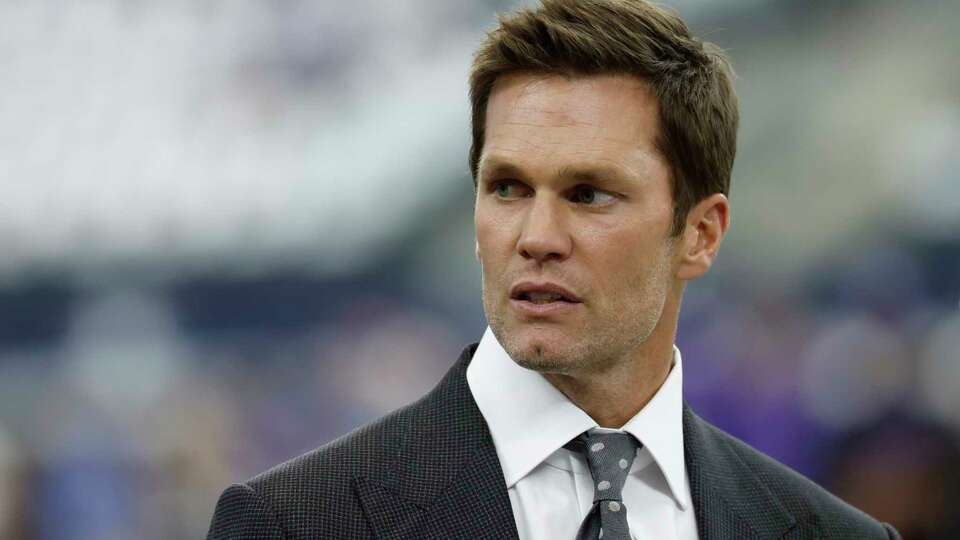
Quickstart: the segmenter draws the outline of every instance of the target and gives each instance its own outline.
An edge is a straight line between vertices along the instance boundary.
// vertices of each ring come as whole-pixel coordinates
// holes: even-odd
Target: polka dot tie
[[[567,448],[582,452],[585,456],[594,482],[594,499],[592,508],[582,523],[577,535],[576,540],[631,540],[626,514],[627,510],[622,500],[622,490],[640,444],[633,436],[623,433],[592,433],[587,432],[567,445]]]

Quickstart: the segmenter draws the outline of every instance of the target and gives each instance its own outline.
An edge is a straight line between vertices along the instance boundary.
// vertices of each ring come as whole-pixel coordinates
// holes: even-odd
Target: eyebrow
[[[480,165],[478,177],[481,181],[493,177],[509,176],[521,179],[526,177],[521,168],[512,163],[495,158],[484,160]]]
[[[624,171],[615,166],[593,163],[568,164],[559,169],[558,174],[560,178],[586,183],[597,184],[626,181],[629,177]],[[508,176],[523,180],[527,177],[522,168],[515,164],[498,158],[492,158],[484,161],[481,165],[478,177],[481,181],[491,178]]]
[[[565,166],[560,169],[559,174],[561,178],[571,179],[580,182],[595,184],[602,184],[610,182],[619,182],[624,181],[628,178],[624,171],[617,167],[599,164],[575,164]]]

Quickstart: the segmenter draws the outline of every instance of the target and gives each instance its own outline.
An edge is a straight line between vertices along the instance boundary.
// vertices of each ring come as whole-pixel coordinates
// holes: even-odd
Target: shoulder
[[[312,537],[317,534],[326,535],[346,534],[350,537],[362,538],[370,535],[360,502],[354,490],[354,482],[359,478],[379,475],[396,460],[397,450],[409,432],[410,423],[422,406],[422,400],[402,408],[314,450],[273,467],[239,485],[248,499],[255,499],[255,503],[246,502],[245,506],[266,508],[279,529],[285,531],[284,538]],[[221,500],[232,490],[237,491],[239,486],[233,486],[224,493]]]
[[[278,465],[242,483],[233,485],[222,494],[217,504],[208,539],[349,537],[354,538],[372,538],[356,485],[367,480],[392,478],[404,458],[404,448],[421,437],[443,437],[445,427],[461,421],[471,403],[464,373],[476,346],[471,344],[433,390],[418,400],[314,450]],[[234,535],[238,527],[244,530],[277,531],[275,536]],[[405,465],[416,468],[417,463]]]
[[[207,540],[265,539],[331,537],[344,534],[352,538],[372,537],[355,493],[353,483],[357,478],[376,473],[395,459],[396,448],[406,432],[410,419],[417,414],[419,402],[407,406],[312,451],[278,465],[244,482],[231,486],[219,497]]]
[[[396,452],[409,432],[412,422],[423,405],[421,400],[401,408],[371,423],[358,428],[339,438],[309,452],[273,467],[249,480],[247,484],[262,491],[281,492],[286,486],[304,483],[314,486],[333,487],[349,483],[352,478],[369,474],[380,470],[396,460]]]
[[[258,490],[279,494],[290,485],[305,485],[304,489],[348,489],[351,479],[363,476],[377,476],[387,473],[396,462],[411,437],[425,437],[441,435],[445,426],[456,423],[471,414],[464,411],[473,404],[466,381],[466,369],[477,344],[465,348],[457,361],[431,391],[419,399],[310,452],[276,466],[249,480],[247,484]]]
[[[899,538],[893,529],[838,498],[816,483],[787,466],[748,445],[744,442],[712,425],[702,422],[709,437],[728,448],[732,453],[759,481],[782,507],[794,517],[800,530],[814,531],[819,537],[834,538]]]

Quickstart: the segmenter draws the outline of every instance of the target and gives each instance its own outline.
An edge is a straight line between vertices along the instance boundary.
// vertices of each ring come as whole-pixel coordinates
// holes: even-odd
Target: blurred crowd
[[[34,327],[44,317],[46,329],[7,347],[0,363],[0,488],[2,537],[31,539],[194,538],[202,535],[219,492],[226,486],[319,445],[419,396],[435,384],[465,344],[477,339],[484,329],[479,303],[452,312],[389,283],[394,267],[385,264],[364,278],[332,283],[290,275],[227,282],[197,282],[162,288],[110,288],[71,294],[39,288],[17,297],[4,296],[4,323]],[[906,244],[878,258],[865,253],[852,264],[825,267],[792,290],[764,290],[748,280],[719,279],[690,288],[678,340],[686,364],[685,395],[695,410],[750,443],[827,485],[837,494],[874,515],[894,522],[908,538],[954,538],[958,531],[956,495],[960,495],[960,392],[960,309],[960,243],[918,252]],[[36,305],[41,305],[67,305],[60,314]]]
[[[12,1],[0,4],[0,71],[8,77],[0,89],[0,180],[4,193],[0,219],[0,535],[3,540],[187,539],[203,537],[218,495],[226,486],[332,439],[423,394],[485,327],[472,236],[472,189],[467,171],[466,76],[472,47],[506,1],[389,2],[129,2],[103,0],[80,4]],[[839,496],[899,529],[905,539],[960,539],[960,135],[958,3],[947,1],[812,2],[737,0],[719,8],[717,3],[686,0],[672,4],[708,39],[727,47],[738,71],[744,123],[733,183],[733,229],[713,273],[687,290],[677,343],[685,361],[685,397],[700,415],[820,482]]]

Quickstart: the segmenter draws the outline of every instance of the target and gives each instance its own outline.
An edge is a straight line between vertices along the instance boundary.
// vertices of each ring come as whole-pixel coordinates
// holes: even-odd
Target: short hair
[[[600,74],[631,74],[643,79],[657,99],[660,131],[655,142],[669,166],[673,204],[672,236],[683,232],[687,212],[700,201],[715,193],[729,194],[730,180],[736,149],[736,136],[739,118],[737,98],[732,85],[734,73],[724,52],[717,46],[695,38],[679,16],[642,0],[542,0],[540,6],[499,17],[499,25],[488,33],[475,54],[469,80],[472,111],[472,143],[469,160],[475,187],[484,143],[487,102],[498,78],[509,73],[522,72],[556,73],[571,76],[586,76]]]

